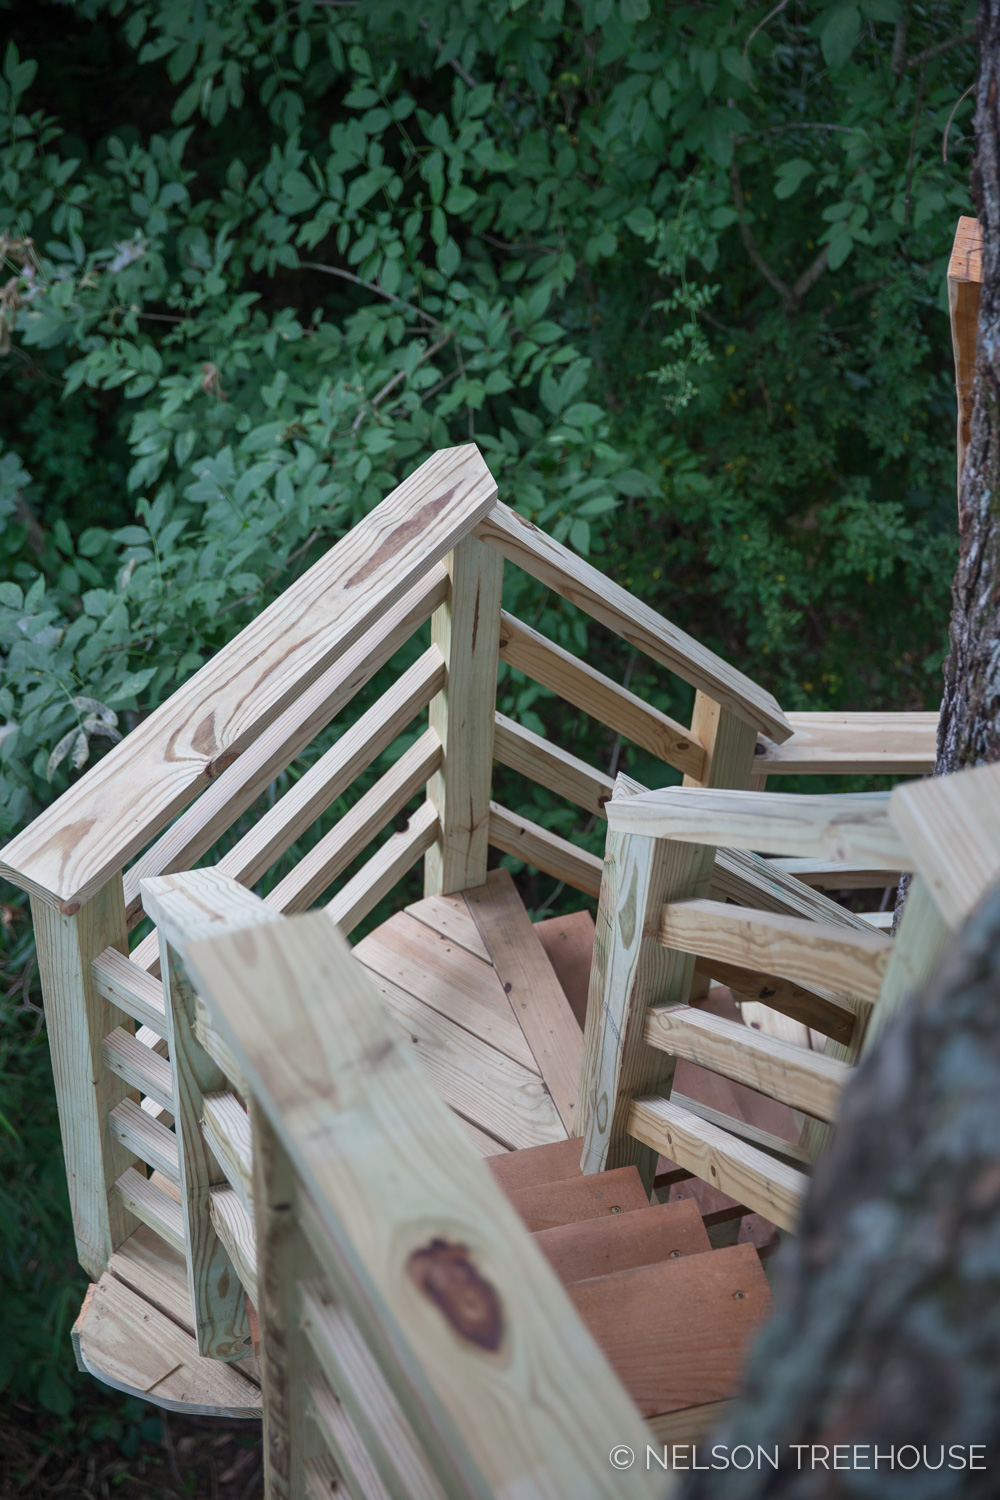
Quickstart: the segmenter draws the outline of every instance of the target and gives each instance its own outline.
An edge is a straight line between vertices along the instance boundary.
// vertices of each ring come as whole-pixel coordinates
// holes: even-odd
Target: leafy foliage
[[[799,0],[781,5],[652,5],[649,0],[299,0],[85,0],[29,6],[9,2],[0,94],[0,353],[4,367],[0,461],[0,837],[32,817],[94,755],[159,703],[435,447],[476,440],[510,502],[772,688],[789,707],[916,707],[935,703],[954,550],[953,400],[943,296],[944,265],[957,213],[966,212],[970,103],[954,108],[975,67],[968,16],[958,4]],[[686,692],[635,658],[623,664],[601,632],[526,581],[511,580],[509,605],[667,710],[684,712]],[[503,706],[531,726],[650,779],[663,774],[513,672],[503,673]],[[513,779],[503,795],[541,821],[569,832],[572,810]]]

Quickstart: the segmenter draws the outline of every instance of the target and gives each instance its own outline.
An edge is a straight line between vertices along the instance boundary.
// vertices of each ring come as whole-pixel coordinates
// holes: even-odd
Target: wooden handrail
[[[470,445],[436,453],[77,783],[4,848],[0,875],[71,915],[179,812],[204,785],[221,773],[305,688],[334,663],[490,510],[497,488],[477,448]]]
[[[783,742],[793,731],[773,695],[647,606],[601,572],[502,503],[494,505],[475,533],[509,560],[622,637],[627,642],[777,742]]]
[[[791,713],[787,716],[794,734],[782,744],[775,744],[763,736],[758,740],[754,763],[754,773],[807,775],[834,774],[894,774],[918,776],[932,774],[936,760],[938,713],[934,712],[865,712],[847,713],[827,712]]]

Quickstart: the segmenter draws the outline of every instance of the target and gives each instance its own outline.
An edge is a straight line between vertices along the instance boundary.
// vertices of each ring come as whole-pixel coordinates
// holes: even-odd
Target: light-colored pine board
[[[866,865],[851,865],[833,861],[813,859],[784,858],[767,860],[769,865],[814,888],[836,890],[881,889],[898,884],[900,872]]]
[[[412,1429],[354,1321],[344,1308],[335,1305],[323,1281],[317,1280],[302,1287],[302,1324],[310,1347],[331,1388],[345,1408],[364,1447],[393,1500],[445,1500],[445,1494],[420,1448]]]
[[[690,1256],[624,1271],[569,1287],[571,1298],[645,1416],[712,1403],[735,1395],[747,1346],[755,1330],[770,1310],[771,1300],[767,1281],[753,1245],[735,1245],[703,1256]]]
[[[211,1150],[231,1187],[239,1194],[248,1212],[252,1214],[252,1147],[250,1121],[246,1110],[231,1091],[203,1095],[201,1129]]]
[[[537,1232],[536,1243],[565,1286],[586,1279],[682,1256],[710,1252],[711,1246],[698,1208],[693,1198],[675,1202],[644,1206],[634,1210],[557,1226]]]
[[[105,1274],[91,1292],[85,1313],[73,1336],[82,1364],[94,1377],[113,1388],[166,1409],[192,1415],[260,1419],[260,1389],[232,1365],[199,1356],[193,1337],[117,1277]]]
[[[432,1086],[446,1104],[513,1151],[564,1138],[565,1130],[549,1095],[537,1073],[514,1061],[376,972],[366,971],[369,981],[386,1006]]]
[[[227,1185],[211,1188],[210,1193],[210,1212],[212,1224],[232,1263],[242,1285],[256,1306],[258,1299],[258,1278],[254,1219],[242,1197],[235,1189]]]
[[[107,1120],[112,1109],[131,1093],[128,1083],[103,1065],[102,1042],[109,1031],[131,1024],[126,1014],[99,993],[93,974],[93,960],[110,947],[126,951],[127,938],[121,877],[117,875],[74,916],[65,916],[34,897],[30,900],[76,1247],[79,1262],[93,1279],[100,1275],[114,1249],[135,1229],[137,1220],[126,1212],[112,1185],[134,1158],[114,1135]]]
[[[772,695],[627,592],[624,588],[503,504],[496,504],[475,532],[512,562],[685,681],[710,695],[733,713],[779,742],[792,732]]]
[[[602,863],[598,857],[494,801],[490,809],[489,842],[495,847],[593,897],[597,897],[600,890]]]
[[[717,853],[711,893],[715,900],[731,900],[740,905],[773,912],[806,917],[861,931],[866,930],[863,919],[796,878],[794,874],[777,867],[777,863],[745,850],[719,849]]]
[[[304,1463],[304,1479],[306,1490],[306,1500],[341,1500],[345,1493],[336,1465],[328,1454],[307,1458]]]
[[[890,799],[890,815],[950,928],[956,929],[1000,878],[1000,764],[992,764],[895,788]]]
[[[710,981],[729,987],[741,1001],[759,1002],[808,1027],[816,1030],[844,1045],[850,1044],[857,1022],[856,1012],[846,1004],[831,997],[773,975],[761,973],[717,960],[696,959],[695,973]]]
[[[957,412],[956,446],[958,486],[960,491],[965,450],[970,436],[975,370],[979,301],[982,279],[982,258],[983,232],[977,219],[961,215],[958,222],[947,274],[947,287],[954,359]]]
[[[430,848],[439,835],[438,814],[428,801],[411,816],[406,829],[393,834],[327,904],[325,910],[344,935],[348,937],[354,929],[398,883]]]
[[[817,985],[836,992],[874,1001],[878,997],[892,945],[891,939],[870,929],[864,932],[806,919],[744,908],[709,900],[684,900],[664,905],[657,940],[670,948],[750,969],[756,972],[773,973],[806,985]]]
[[[444,663],[437,649],[431,646],[358,721],[345,730],[332,747],[304,773],[218,862],[217,870],[251,887],[270,867],[356,780],[410,723],[439,689],[444,679]]]
[[[647,1013],[644,1037],[648,1044],[704,1067],[823,1120],[833,1119],[851,1071],[846,1063],[798,1047],[719,1016],[688,1006],[653,1006]]]
[[[102,1058],[104,1066],[126,1082],[130,1088],[151,1098],[164,1109],[172,1111],[174,1107],[173,1072],[170,1063],[139,1041],[135,1034],[117,1026],[105,1039],[102,1045]]]
[[[497,490],[477,449],[470,445],[435,453],[224,648],[4,849],[0,869],[6,878],[51,903],[74,910],[169,822],[213,776],[222,772],[314,679],[335,662],[484,516]]]
[[[170,1317],[193,1337],[194,1325],[187,1284],[184,1256],[147,1225],[141,1223],[131,1236],[116,1251],[109,1262],[108,1271]]]
[[[151,1179],[148,1179],[131,1166],[116,1180],[115,1189],[121,1201],[135,1217],[151,1228],[182,1256],[185,1252],[185,1241],[183,1217],[179,1204]]]
[[[794,1230],[809,1178],[794,1168],[771,1157],[707,1121],[701,1119],[667,1099],[647,1097],[632,1100],[626,1129],[653,1149],[784,1229]]]
[[[113,1108],[109,1118],[113,1134],[133,1157],[137,1157],[175,1182],[179,1182],[179,1166],[177,1140],[173,1132],[153,1118],[130,1098],[126,1098]]]
[[[946,950],[951,937],[951,930],[924,875],[917,873],[911,879],[880,995],[872,1010],[863,1040],[862,1051],[867,1054],[906,1001],[929,980]]]
[[[503,560],[498,554],[469,534],[457,543],[447,559],[451,585],[448,599],[433,613],[432,640],[446,662],[446,684],[429,705],[429,726],[437,732],[443,749],[443,761],[428,783],[428,799],[438,815],[441,836],[426,855],[424,895],[456,893],[485,879],[487,863],[489,807],[493,757],[493,711],[495,707],[500,615],[503,583]]]
[[[811,1165],[810,1154],[799,1144],[795,1143],[742,1119],[732,1116],[674,1090],[671,1095],[671,1101],[679,1107],[720,1128],[738,1136],[752,1145],[796,1167],[807,1168]]]
[[[547,739],[525,728],[498,711],[495,716],[494,755],[498,762],[563,797],[596,816],[604,817],[604,803],[611,798],[614,787],[613,779]]]
[[[372,1458],[345,1407],[335,1396],[324,1376],[314,1373],[307,1378],[308,1402],[309,1413],[343,1480],[348,1493],[357,1500],[395,1500],[394,1494],[385,1486]]]
[[[913,869],[913,859],[888,817],[888,797],[877,795],[827,795],[770,793],[721,789],[670,788],[647,792],[607,807],[607,814],[618,831],[639,833],[645,836],[753,850],[777,855],[804,856],[906,870]]]
[[[421,925],[405,912],[396,913],[355,946],[354,953],[370,972],[379,975],[535,1074],[540,1072],[531,1049],[512,1011],[497,974],[491,966]]]
[[[428,729],[404,753],[268,894],[266,901],[273,910],[287,914],[303,910],[316,901],[347,867],[424,786],[441,762],[442,752],[440,741],[434,729]]]
[[[475,922],[461,893],[451,895],[426,897],[405,907],[406,913],[430,928],[452,943],[456,943],[487,963],[492,963]]]
[[[162,1037],[165,1025],[165,1013],[161,983],[115,948],[107,948],[93,960],[92,969],[95,989],[104,999]]]
[[[689,730],[510,614],[502,612],[500,632],[500,658],[509,665],[678,770],[701,779],[706,752]]]
[[[212,1026],[208,1013],[200,997],[195,996],[194,1032],[197,1042],[203,1047],[238,1093],[245,1097],[247,1091],[235,1056],[232,1051]]]
[[[455,1116],[462,1130],[463,1134],[481,1157],[485,1159],[510,1154],[508,1148],[490,1136],[459,1114]]]
[[[194,945],[187,952],[201,993],[214,1004],[219,1027],[242,1058],[255,1098],[266,1106],[307,1199],[313,1204],[327,1248],[320,1263],[371,1348],[382,1350],[382,1369],[425,1454],[433,1458],[446,1493],[564,1492],[619,1497],[622,1483],[606,1462],[615,1441],[642,1449],[642,1427],[597,1347],[587,1336],[560,1285],[434,1090],[428,1088],[409,1046],[379,1006],[372,984],[324,915],[312,913],[277,927]],[[487,1318],[475,1340],[461,1334],[457,1311],[427,1295],[424,1268],[440,1241],[457,1246],[502,1310],[500,1323]],[[653,1496],[661,1486],[640,1473],[629,1492]],[[275,994],[282,995],[281,1048],[273,1046]],[[399,1141],[407,1141],[405,1171],[399,1169]]]
[[[783,744],[775,744],[762,737],[754,764],[755,773],[768,775],[853,774],[895,774],[921,776],[933,773],[936,757],[938,712],[811,712],[786,715],[794,733]]]
[[[561,1181],[508,1190],[507,1197],[529,1229],[534,1233],[585,1220],[609,1218],[649,1208],[649,1196],[635,1167],[629,1166],[587,1176],[579,1175]]]
[[[327,671],[295,697],[289,708],[262,732],[234,763],[213,780],[195,801],[134,864],[125,875],[126,906],[130,919],[141,912],[139,889],[142,879],[190,868],[343,708],[426,620],[448,594],[448,577],[444,564],[437,564]]]
[[[565,993],[526,912],[507,869],[491,871],[484,885],[465,891],[465,899],[491,957],[496,976],[569,1135],[574,1134],[584,1039]]]
[[[581,910],[533,922],[534,928],[569,1002],[572,1011],[582,1033],[585,1026],[587,1002],[595,936],[595,922],[589,910]]]

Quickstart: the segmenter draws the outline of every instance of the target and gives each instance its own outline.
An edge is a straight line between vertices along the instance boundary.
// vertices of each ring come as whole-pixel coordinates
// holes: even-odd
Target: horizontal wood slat
[[[501,612],[500,657],[504,662],[675,768],[700,780],[705,762],[705,750],[688,729],[508,613]]]
[[[606,807],[610,825],[617,831],[682,842],[752,850],[776,855],[805,856],[907,870],[913,869],[913,860],[888,816],[888,796],[789,794],[701,788],[666,788],[615,800]]]
[[[503,504],[496,504],[476,529],[477,536],[500,551],[502,555],[666,668],[778,742],[788,737],[792,730],[772,695],[637,599],[604,574]]]
[[[432,645],[355,724],[345,730],[337,741],[218,862],[218,871],[250,887],[333,802],[335,802],[411,722],[445,683],[445,667],[440,652]]]
[[[168,1061],[158,1055],[123,1028],[116,1028],[102,1042],[102,1055],[105,1066],[132,1086],[167,1110],[173,1111],[172,1071]]]
[[[932,774],[936,761],[938,712],[789,713],[787,717],[793,731],[791,737],[778,745],[762,737],[757,746],[753,771],[765,774],[898,774],[920,776]]]
[[[139,965],[112,947],[102,951],[91,965],[96,989],[103,997],[158,1035],[163,1037],[165,1025],[165,1011],[162,983],[151,976]]]
[[[395,833],[388,839],[326,906],[327,913],[340,929],[344,936],[348,936],[379,902],[417,862],[439,836],[440,826],[436,811],[430,803],[424,803],[412,816],[406,829]]]
[[[858,1014],[840,1000],[771,974],[765,974],[715,959],[699,958],[695,964],[695,974],[730,988],[738,998],[761,1003],[845,1046],[851,1044]]]
[[[860,931],[866,931],[864,919],[811,888],[771,861],[745,850],[733,849],[717,849],[711,891],[713,897],[757,909],[805,917]]]
[[[627,1123],[628,1133],[705,1181],[785,1229],[794,1231],[809,1179],[806,1175],[663,1098],[638,1098],[631,1102]]]
[[[836,890],[861,889],[883,889],[897,885],[901,871],[859,864],[847,864],[836,861],[807,858],[778,858],[767,861],[771,866],[814,888]]]
[[[614,787],[613,779],[550,741],[497,712],[495,716],[494,757],[496,761],[554,792],[597,816],[604,817],[604,805],[611,797]]]
[[[489,841],[491,845],[537,868],[576,889],[595,898],[599,895],[603,862],[596,856],[498,803],[490,802]]]
[[[442,752],[439,737],[429,728],[270,892],[265,899],[271,909],[287,914],[304,910],[320,897],[344,870],[419,791],[441,764]]]
[[[240,1196],[248,1213],[252,1213],[253,1195],[253,1167],[251,1130],[249,1116],[234,1094],[229,1091],[204,1096],[201,1128],[207,1142],[230,1185]]]
[[[736,1022],[689,1006],[653,1006],[647,1013],[644,1033],[647,1044],[725,1076],[822,1120],[832,1120],[852,1069],[846,1063],[768,1035]]]
[[[213,1226],[229,1257],[245,1290],[255,1304],[259,1303],[257,1273],[256,1239],[253,1218],[242,1198],[231,1186],[222,1186],[210,1189],[210,1212]]]
[[[139,885],[144,878],[191,868],[225,830],[264,792],[270,783],[353,698],[448,596],[449,582],[446,567],[439,562],[347,652],[293,701],[289,708],[264,731],[235,763],[214,779],[200,796],[138,860],[124,875],[126,906],[131,919],[141,912]]]
[[[706,900],[671,902],[663,908],[657,939],[666,947],[798,981],[871,1001],[877,998],[892,946],[891,939],[869,928],[865,933],[828,924]]]
[[[169,822],[215,776],[390,609],[486,514],[496,495],[496,485],[476,447],[470,445],[435,453],[187,682],[3,850],[0,872],[18,886],[67,911],[74,911]]]
[[[152,1117],[131,1099],[124,1099],[117,1104],[110,1114],[109,1119],[112,1131],[116,1138],[140,1159],[174,1183],[179,1182],[179,1163],[177,1139],[173,1132]]]
[[[910,850],[948,926],[955,930],[1000,878],[1000,765],[992,764],[896,788],[891,795],[890,815]]]
[[[115,1190],[124,1204],[134,1215],[158,1234],[175,1250],[183,1256],[185,1252],[183,1217],[180,1205],[152,1180],[145,1177],[134,1168],[129,1168],[116,1181]]]
[[[673,1090],[669,1098],[673,1104],[706,1121],[737,1136],[770,1155],[775,1156],[793,1166],[808,1170],[811,1166],[811,1159],[808,1152],[801,1146],[741,1119],[735,1118]]]

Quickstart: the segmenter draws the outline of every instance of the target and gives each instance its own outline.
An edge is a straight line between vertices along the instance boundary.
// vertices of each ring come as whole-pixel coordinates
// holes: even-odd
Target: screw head
[[[680,1254],[679,1250],[675,1249],[669,1252],[669,1258],[679,1258]]]
[[[734,1300],[744,1300],[746,1296],[745,1292],[741,1290],[737,1290],[733,1295]]]
[[[622,1211],[619,1205],[612,1205],[609,1211],[613,1214],[618,1214]]]

